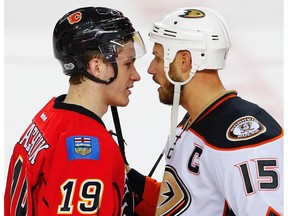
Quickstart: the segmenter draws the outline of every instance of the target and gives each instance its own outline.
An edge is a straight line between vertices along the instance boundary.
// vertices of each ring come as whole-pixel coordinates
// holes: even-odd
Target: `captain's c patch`
[[[98,160],[99,158],[100,152],[100,148],[98,138],[90,136],[71,136],[66,139],[66,144],[68,156],[68,160],[83,159],[87,159]]]
[[[265,132],[267,128],[254,117],[252,116],[245,116],[238,119],[231,124],[226,133],[226,136],[228,140],[233,141],[238,141],[251,139]]]

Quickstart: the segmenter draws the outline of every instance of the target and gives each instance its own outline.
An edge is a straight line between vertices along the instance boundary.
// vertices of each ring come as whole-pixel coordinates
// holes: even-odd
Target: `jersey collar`
[[[202,119],[212,111],[225,101],[233,97],[235,97],[237,96],[237,92],[234,90],[230,90],[232,91],[227,91],[225,92],[210,103],[202,109],[202,111],[193,119],[190,118],[188,112],[186,115],[184,118],[184,119],[186,118],[187,119],[183,127],[184,130],[188,130],[190,127],[194,122],[198,122]]]
[[[73,104],[68,104],[63,102],[66,96],[66,94],[64,94],[59,96],[54,100],[54,104],[53,108],[58,109],[63,109],[73,111],[89,117],[95,119],[97,121],[106,128],[105,124],[104,123],[101,118],[91,111],[81,106]]]

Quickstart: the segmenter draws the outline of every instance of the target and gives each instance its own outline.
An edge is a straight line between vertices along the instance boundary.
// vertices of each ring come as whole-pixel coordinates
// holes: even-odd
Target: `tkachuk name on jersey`
[[[37,156],[40,151],[44,149],[48,149],[50,147],[49,145],[43,137],[43,136],[37,126],[34,123],[30,125],[25,134],[23,135],[18,143],[18,144],[23,146],[23,147],[26,151],[29,157],[28,159],[32,165],[34,164]]]
[[[252,116],[246,116],[242,117],[233,122],[226,132],[226,136],[228,140],[232,141],[236,141],[247,140],[255,137],[265,132],[266,131],[266,127],[262,124],[255,118]]]

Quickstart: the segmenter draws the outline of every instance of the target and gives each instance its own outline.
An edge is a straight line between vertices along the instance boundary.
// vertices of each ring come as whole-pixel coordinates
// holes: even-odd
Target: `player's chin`
[[[129,103],[129,97],[127,96],[124,97],[124,95],[121,99],[119,98],[118,102],[117,100],[117,105],[115,106],[123,107],[127,106]]]
[[[167,105],[172,105],[173,103],[173,97],[172,97],[168,94],[166,92],[166,94],[162,92],[161,94],[159,91],[159,101],[164,104]]]

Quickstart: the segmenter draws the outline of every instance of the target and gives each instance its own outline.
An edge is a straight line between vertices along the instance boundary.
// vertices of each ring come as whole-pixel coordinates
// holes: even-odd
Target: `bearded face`
[[[154,58],[151,62],[148,69],[148,73],[152,75],[153,75],[153,81],[161,86],[158,88],[159,98],[160,102],[164,104],[171,105],[173,104],[174,90],[174,84],[170,83],[166,76],[164,69],[164,51],[162,45],[155,43],[153,48],[153,52]],[[169,71],[169,77],[174,81],[178,82],[182,82],[185,80],[181,80],[179,73],[179,65],[180,62],[178,57],[178,61],[174,61],[170,64]],[[181,100],[181,95],[183,94],[181,93],[180,98]],[[178,68],[175,66],[178,66]],[[182,89],[181,90],[182,93]]]
[[[170,83],[165,74],[165,81],[164,79],[163,83],[160,83],[161,87],[159,89],[159,98],[160,102],[167,105],[171,105],[173,104],[174,90],[174,84]],[[178,77],[176,69],[173,62],[170,65],[169,75],[171,79],[177,82],[181,82],[181,80],[179,76]],[[181,86],[181,88],[185,87],[183,86]],[[154,78],[153,76],[153,80],[155,81]],[[181,90],[182,93],[182,89]],[[181,95],[180,96],[181,98]]]

